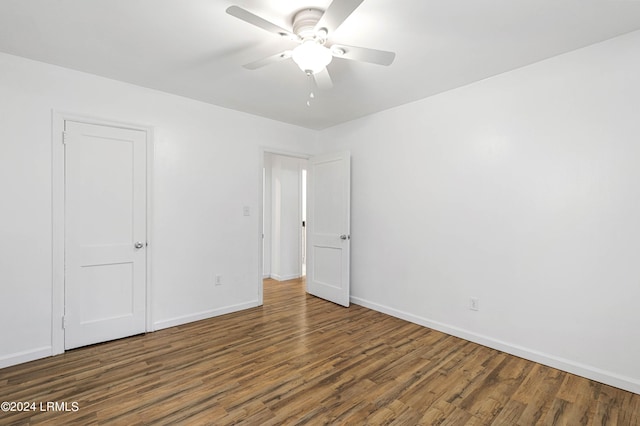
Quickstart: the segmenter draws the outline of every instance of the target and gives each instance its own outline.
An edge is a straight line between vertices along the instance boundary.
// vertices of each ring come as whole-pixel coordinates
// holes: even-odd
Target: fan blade
[[[278,62],[282,60],[287,59],[291,57],[291,51],[286,51],[270,56],[244,65],[243,67],[250,70],[254,70],[267,65]]]
[[[334,0],[328,7],[325,12],[316,25],[314,31],[317,32],[320,28],[325,28],[330,36],[364,0]]]
[[[332,80],[327,68],[325,67],[323,70],[313,75],[316,84],[319,89],[324,90],[330,90],[333,86]]]
[[[336,44],[331,46],[331,51],[334,57],[371,63],[388,66],[395,60],[395,52],[384,51],[373,49]]]
[[[288,37],[292,39],[298,39],[298,37],[290,31],[282,28],[281,27],[266,20],[248,11],[237,6],[231,6],[225,10],[227,13],[248,23],[263,29],[267,31],[284,37]]]

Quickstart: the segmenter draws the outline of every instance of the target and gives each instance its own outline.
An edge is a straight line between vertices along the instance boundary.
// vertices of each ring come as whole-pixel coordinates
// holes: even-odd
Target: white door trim
[[[295,158],[305,159],[309,159],[314,155],[307,153],[288,151],[280,149],[263,146],[259,148],[258,171],[259,181],[258,179],[259,196],[257,205],[258,205],[258,245],[258,281],[257,292],[258,306],[263,305],[263,236],[264,232],[263,215],[263,200],[264,194],[263,181],[264,155],[268,153]]]
[[[146,198],[146,228],[148,246],[146,252],[146,331],[153,331],[151,271],[152,249],[152,201],[153,151],[154,143],[152,126],[142,125],[87,116],[79,114],[52,110],[52,135],[51,139],[52,169],[52,311],[51,347],[52,355],[64,353],[64,335],[63,320],[65,299],[64,294],[64,284],[65,274],[64,267],[65,211],[64,207],[65,181],[65,162],[63,136],[64,124],[66,120],[142,131],[146,132]]]

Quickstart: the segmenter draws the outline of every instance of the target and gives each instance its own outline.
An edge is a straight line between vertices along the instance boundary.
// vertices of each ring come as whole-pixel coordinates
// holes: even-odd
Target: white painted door
[[[344,306],[349,307],[350,285],[349,267],[350,253],[350,152],[340,152],[332,154],[317,156],[309,160],[309,168],[307,178],[307,238],[308,242],[307,259],[307,292],[314,295]]]
[[[69,349],[137,334],[145,332],[146,284],[146,131],[66,121],[64,138],[65,162],[65,349]]]

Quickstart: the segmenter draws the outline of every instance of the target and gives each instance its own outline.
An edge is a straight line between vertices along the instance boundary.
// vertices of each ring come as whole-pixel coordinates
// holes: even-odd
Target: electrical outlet
[[[220,275],[215,275],[215,285],[217,286],[221,286],[222,284],[222,276]]]
[[[477,298],[470,298],[470,302],[469,309],[471,310],[478,311],[479,309],[479,299]]]

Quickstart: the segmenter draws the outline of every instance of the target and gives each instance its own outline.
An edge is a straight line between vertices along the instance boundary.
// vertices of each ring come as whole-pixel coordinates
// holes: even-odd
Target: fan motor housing
[[[294,33],[301,37],[302,39],[315,37],[314,28],[324,13],[324,11],[317,9],[303,9],[296,13],[293,19],[293,24],[292,28]]]

